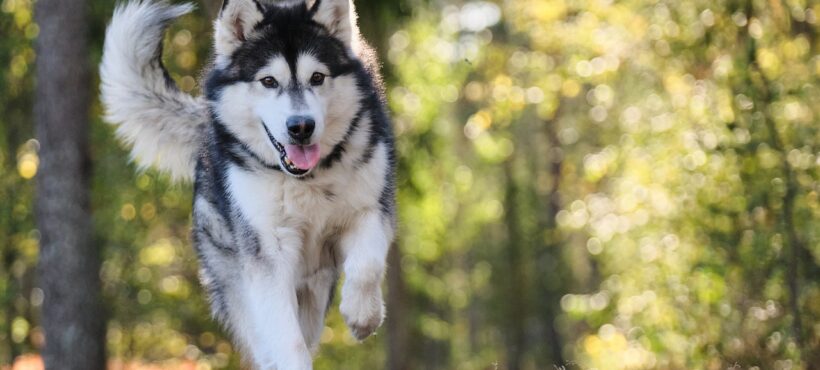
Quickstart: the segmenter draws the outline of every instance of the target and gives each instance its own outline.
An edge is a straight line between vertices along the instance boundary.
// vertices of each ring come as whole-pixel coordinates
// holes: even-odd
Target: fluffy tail
[[[204,99],[191,96],[180,91],[163,66],[161,59],[163,34],[170,21],[193,10],[192,4],[170,5],[163,1],[137,0],[117,7],[106,33],[102,62],[100,67],[101,85],[101,98],[106,110],[106,120],[117,125],[116,135],[121,140],[132,146],[131,155],[141,168],[152,166],[170,174],[176,180],[191,180],[193,173],[198,149],[201,144],[209,117],[208,108]]]

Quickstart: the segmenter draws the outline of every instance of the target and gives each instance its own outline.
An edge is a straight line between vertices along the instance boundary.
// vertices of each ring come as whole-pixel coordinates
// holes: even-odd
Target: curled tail
[[[100,67],[101,87],[101,98],[106,110],[106,120],[118,126],[116,132],[118,138],[132,146],[131,155],[141,168],[152,166],[169,173],[174,179],[190,180],[193,174],[197,153],[203,139],[209,115],[207,104],[203,98],[196,98],[180,91],[168,74],[161,61],[163,34],[169,22],[193,10],[192,4],[170,5],[163,1],[137,0],[117,7],[106,33],[102,62]]]

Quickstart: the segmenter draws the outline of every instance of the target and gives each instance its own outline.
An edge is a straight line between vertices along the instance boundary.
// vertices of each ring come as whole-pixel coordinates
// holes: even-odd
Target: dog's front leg
[[[298,263],[280,255],[273,259],[261,258],[239,268],[242,269],[236,292],[236,306],[232,313],[231,323],[235,333],[248,349],[258,370],[312,370],[311,356],[300,328],[295,285],[296,272],[293,267]]]
[[[371,211],[363,214],[356,219],[342,237],[340,245],[343,259],[343,270],[345,274],[345,281],[342,289],[340,310],[355,339],[362,340],[374,332],[382,322],[384,315],[384,307],[381,289],[381,283],[384,275],[386,258],[392,236],[392,228],[390,222],[377,211]]]

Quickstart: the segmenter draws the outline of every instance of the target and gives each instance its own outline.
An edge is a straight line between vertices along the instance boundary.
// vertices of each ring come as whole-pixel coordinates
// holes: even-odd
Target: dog
[[[193,7],[151,0],[137,0],[118,6],[107,30],[101,67],[101,98],[106,110],[106,120],[117,125],[116,136],[130,146],[132,158],[142,167],[154,166],[175,179],[194,181],[192,241],[200,263],[200,280],[209,298],[211,310],[256,369],[310,370],[340,273],[345,273],[339,309],[353,336],[361,341],[381,326],[385,313],[381,289],[387,254],[395,233],[395,154],[391,124],[386,110],[383,88],[373,51],[359,36],[352,0],[308,0],[268,4],[255,0],[225,0],[214,24],[214,58],[204,77],[203,96],[194,97],[179,90],[161,61],[163,32],[171,21],[191,11]]]

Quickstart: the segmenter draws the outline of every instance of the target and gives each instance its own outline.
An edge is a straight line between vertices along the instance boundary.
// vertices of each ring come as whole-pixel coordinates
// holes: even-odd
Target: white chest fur
[[[250,171],[234,166],[229,169],[227,181],[234,206],[239,210],[243,218],[259,236],[262,254],[278,259],[273,254],[285,253],[301,260],[298,264],[302,276],[319,268],[322,248],[329,239],[348,227],[350,222],[361,213],[371,211],[379,207],[378,201],[385,184],[388,168],[386,146],[378,145],[369,163],[361,166],[343,162],[327,170],[321,170],[312,178],[300,180],[279,172],[267,171]]]

